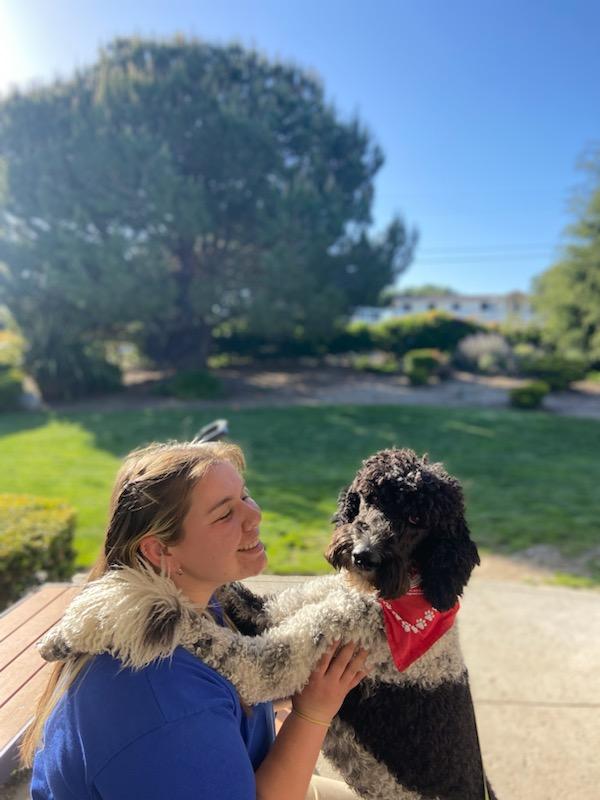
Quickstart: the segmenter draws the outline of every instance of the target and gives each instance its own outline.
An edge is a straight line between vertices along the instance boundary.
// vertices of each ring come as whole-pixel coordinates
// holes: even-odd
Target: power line
[[[521,244],[493,245],[487,245],[475,246],[471,245],[459,246],[450,246],[423,248],[422,252],[430,254],[441,253],[455,253],[488,252],[518,250],[531,250],[531,249],[548,251],[554,249],[555,245],[547,243],[525,243]]]
[[[464,257],[456,256],[452,256],[448,258],[430,258],[417,252],[414,260],[426,265],[462,264],[473,263],[501,263],[512,262],[535,261],[550,261],[554,258],[549,254],[517,254],[497,255],[491,254],[478,257],[474,255],[468,255]]]

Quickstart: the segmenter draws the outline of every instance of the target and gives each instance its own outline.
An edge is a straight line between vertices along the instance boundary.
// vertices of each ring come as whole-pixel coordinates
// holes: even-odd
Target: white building
[[[529,297],[522,292],[514,292],[504,295],[429,295],[419,296],[398,294],[394,298],[391,306],[383,308],[379,307],[358,307],[351,320],[372,323],[392,318],[402,317],[434,310],[447,313],[458,318],[469,319],[483,323],[502,323],[510,321],[525,323],[533,321],[535,315]]]

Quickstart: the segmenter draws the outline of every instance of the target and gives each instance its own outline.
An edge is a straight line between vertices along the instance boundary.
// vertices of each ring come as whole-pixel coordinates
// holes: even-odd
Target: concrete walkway
[[[600,795],[600,592],[524,584],[473,577],[466,590],[458,620],[465,659],[469,670],[486,770],[500,800],[589,800]],[[273,576],[262,576],[247,582],[258,592],[273,592],[302,579]],[[318,766],[321,774],[336,776],[323,759]]]
[[[471,678],[486,769],[500,800],[590,800],[600,793],[600,592],[544,586],[474,577],[467,588],[459,616],[462,643]],[[248,581],[255,591],[271,593],[306,579],[297,577],[262,576]],[[0,790],[1,800],[23,800],[28,797],[26,779]],[[319,773],[334,776],[331,768],[321,759]]]

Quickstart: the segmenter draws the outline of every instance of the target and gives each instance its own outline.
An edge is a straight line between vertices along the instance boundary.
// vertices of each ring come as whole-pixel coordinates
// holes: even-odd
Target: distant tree
[[[580,356],[595,362],[600,362],[600,147],[587,158],[583,165],[591,181],[585,191],[580,194],[576,207],[577,220],[566,229],[572,240],[564,249],[564,254],[559,261],[535,280],[533,302],[542,319],[545,338],[561,352]]]
[[[415,238],[396,218],[378,240],[368,236],[374,179],[384,156],[357,119],[341,122],[316,79],[296,67],[268,61],[237,46],[222,47],[178,39],[168,43],[120,38],[103,50],[97,63],[54,85],[13,93],[0,104],[0,152],[5,164],[0,240],[0,259],[6,265],[0,277],[0,300],[7,304],[31,342],[30,361],[42,360],[50,353],[77,353],[75,372],[102,338],[135,337],[144,352],[158,363],[178,367],[202,366],[209,351],[213,327],[234,318],[250,329],[280,337],[301,329],[321,334],[362,299],[373,297],[408,266]]]

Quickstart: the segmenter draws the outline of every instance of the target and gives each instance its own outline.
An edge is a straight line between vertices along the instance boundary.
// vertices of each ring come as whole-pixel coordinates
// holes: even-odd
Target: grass
[[[89,565],[97,553],[102,537],[111,485],[121,457],[132,448],[153,440],[187,439],[214,416],[228,417],[232,439],[242,444],[248,459],[248,485],[264,512],[262,531],[267,546],[271,571],[281,573],[317,573],[327,569],[322,553],[330,533],[329,519],[334,510],[339,489],[349,482],[363,458],[380,448],[397,445],[429,453],[432,460],[440,460],[464,483],[470,526],[477,543],[496,552],[508,552],[543,543],[557,546],[564,554],[575,556],[597,545],[600,510],[600,422],[509,410],[448,409],[425,407],[373,407],[337,406],[256,409],[240,411],[225,408],[199,412],[151,409],[125,412],[56,414],[17,414],[0,416],[0,468],[2,491],[66,498],[78,511],[76,546],[80,565]],[[595,579],[600,581],[600,565],[596,564]]]

